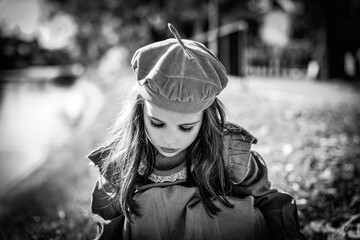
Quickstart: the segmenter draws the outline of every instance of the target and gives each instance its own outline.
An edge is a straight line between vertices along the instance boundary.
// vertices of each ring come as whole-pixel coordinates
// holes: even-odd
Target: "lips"
[[[161,150],[166,153],[173,153],[177,151],[177,149],[167,148],[165,148],[161,147]]]

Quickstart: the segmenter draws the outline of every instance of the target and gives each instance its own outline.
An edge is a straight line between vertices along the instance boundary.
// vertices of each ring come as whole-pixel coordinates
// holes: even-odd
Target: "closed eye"
[[[158,124],[157,124],[152,121],[150,121],[152,127],[153,126],[155,128],[160,128],[164,127],[165,124],[164,123]]]
[[[179,129],[184,132],[189,132],[194,128],[192,127],[184,127],[180,126]]]

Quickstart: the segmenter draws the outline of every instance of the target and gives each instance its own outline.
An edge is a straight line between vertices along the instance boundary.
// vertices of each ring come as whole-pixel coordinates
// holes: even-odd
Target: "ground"
[[[231,77],[228,88],[221,94],[221,99],[227,107],[230,120],[242,126],[260,140],[254,147],[264,158],[268,166],[270,179],[274,187],[292,194],[297,201],[302,230],[308,239],[345,239],[346,231],[341,228],[342,224],[360,212],[360,107],[355,103],[359,102],[359,88],[344,82],[311,82],[303,80],[256,79],[241,79]],[[107,102],[95,121],[87,130],[76,133],[65,145],[55,148],[46,163],[20,184],[0,204],[0,239],[92,239],[95,235],[96,231],[90,215],[90,193],[97,176],[97,170],[89,165],[86,154],[104,140],[112,119],[120,109],[121,95],[128,90],[129,75],[111,86],[101,86]]]

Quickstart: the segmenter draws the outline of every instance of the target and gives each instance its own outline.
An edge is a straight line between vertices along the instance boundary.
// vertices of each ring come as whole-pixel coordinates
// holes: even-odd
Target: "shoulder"
[[[237,184],[243,181],[249,168],[249,164],[251,155],[251,145],[257,143],[257,139],[242,127],[236,125],[231,123],[226,123],[224,131],[224,141],[223,156],[225,164],[229,173],[230,178],[233,183]]]

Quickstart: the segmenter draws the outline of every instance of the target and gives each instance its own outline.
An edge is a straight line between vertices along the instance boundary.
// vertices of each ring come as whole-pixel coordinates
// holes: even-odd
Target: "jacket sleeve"
[[[91,210],[94,222],[97,224],[97,234],[95,239],[99,240],[122,239],[122,235],[125,219],[118,205],[112,196],[110,183],[100,173],[93,189],[91,197]],[[100,163],[98,155],[93,153],[89,155],[90,160],[98,167]]]
[[[233,194],[237,197],[244,197],[250,195],[255,198],[255,207],[259,208],[263,215],[267,224],[269,235],[269,239],[284,240],[293,240],[297,239],[301,240],[305,239],[299,229],[298,216],[295,201],[289,194],[282,193],[272,188],[268,177],[267,167],[264,161],[258,153],[251,150],[251,145],[254,141],[250,138],[234,134],[225,137],[225,152],[224,159],[228,169],[231,182],[233,183]]]

